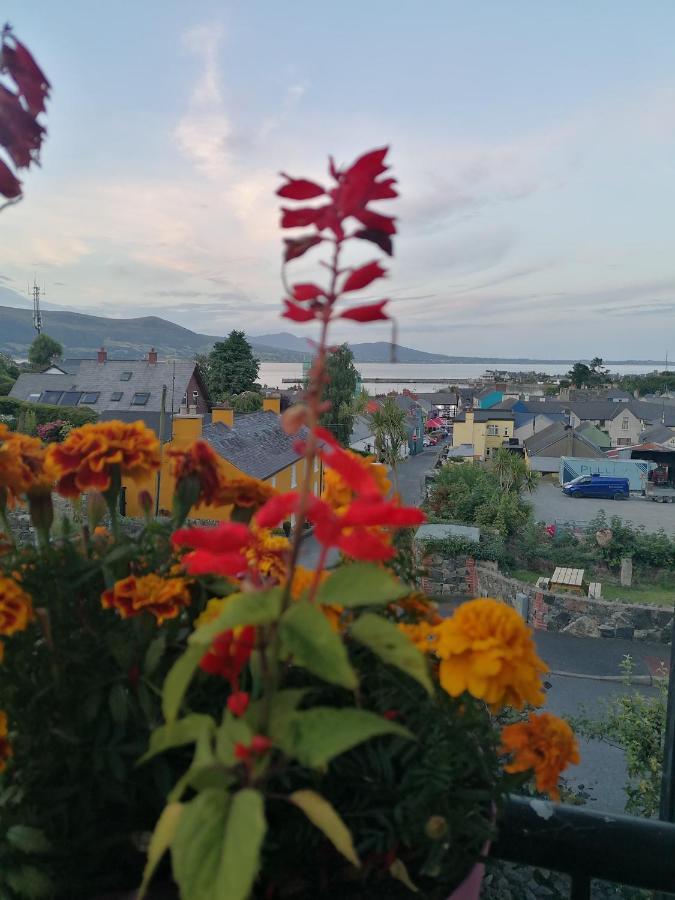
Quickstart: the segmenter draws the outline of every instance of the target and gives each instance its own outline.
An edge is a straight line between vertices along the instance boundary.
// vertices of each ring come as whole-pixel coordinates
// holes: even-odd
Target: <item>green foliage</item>
[[[601,358],[595,356],[589,365],[582,362],[576,362],[568,373],[568,377],[574,387],[579,388],[601,386],[607,382],[608,374]]]
[[[659,373],[653,373],[642,375],[626,375],[619,379],[618,384],[619,387],[630,392],[637,391],[639,395],[654,393],[658,394],[671,392],[675,390],[675,372],[671,371],[663,371]]]
[[[54,357],[60,357],[63,352],[63,348],[60,343],[45,333],[41,333],[34,339],[29,348],[28,355],[29,362],[34,369],[40,369],[48,367]]]
[[[249,390],[237,395],[232,398],[232,404],[235,412],[240,413],[248,413],[258,411],[262,409],[262,395],[256,391]]]
[[[324,400],[330,402],[330,408],[321,418],[321,424],[332,432],[338,441],[345,446],[349,445],[355,416],[354,403],[358,381],[358,372],[355,367],[353,354],[347,344],[343,344],[328,356],[327,363],[327,375],[329,380],[324,393]]]
[[[317,593],[317,602],[324,605],[339,604],[346,608],[365,606],[382,605],[397,600],[409,593],[409,589],[397,579],[374,563],[355,563],[338,568],[322,583]]]
[[[340,636],[334,632],[326,618],[316,605],[302,601],[291,606],[282,616],[280,622],[280,633],[282,644],[282,658],[291,660],[321,678],[351,690],[357,687],[358,682],[356,674],[349,662],[344,644]]]
[[[585,712],[573,721],[574,730],[587,738],[598,740],[620,747],[625,751],[627,771],[629,780],[626,786],[626,811],[631,814],[646,817],[658,815],[664,746],[667,699],[667,671],[664,671],[654,693],[647,694],[629,690],[629,686],[634,667],[631,657],[627,654],[621,666],[626,678],[626,692],[606,702],[600,713],[590,716]]]
[[[597,553],[611,568],[619,568],[622,557],[632,557],[634,564],[645,569],[656,568],[675,569],[675,540],[662,529],[654,533],[647,533],[643,526],[637,526],[616,516],[608,520],[604,511],[600,511],[588,525],[588,539],[595,542],[595,533],[600,530],[609,528],[613,534],[608,546],[598,547]]]
[[[243,331],[233,330],[225,340],[216,342],[210,353],[205,357],[198,357],[198,363],[212,399],[220,402],[227,395],[237,395],[253,391],[258,378],[259,362],[255,357]]]
[[[35,410],[25,406],[20,412],[18,418],[16,428],[17,431],[28,435],[35,435],[37,428],[37,416]]]
[[[401,448],[407,443],[408,437],[405,411],[397,405],[393,397],[387,396],[376,411],[372,413],[370,419],[374,432],[375,450],[378,457],[386,463],[396,474],[396,468],[400,458]]]
[[[357,619],[351,629],[351,636],[361,644],[367,647],[385,663],[400,669],[418,682],[429,694],[434,693],[426,659],[419,652],[407,636],[400,631],[395,624],[377,615],[365,613]]]
[[[3,353],[0,353],[0,396],[4,396],[8,394],[20,373],[19,368],[11,357]]]
[[[480,543],[458,536],[453,536],[440,540],[430,540],[425,542],[424,551],[439,553],[450,558],[458,556],[469,556],[477,560],[485,560],[503,562],[506,558],[506,551],[503,539],[496,535],[486,535],[481,537]]]
[[[11,415],[18,420],[23,410],[29,410],[35,413],[37,425],[45,424],[61,418],[75,427],[91,422],[95,422],[98,417],[95,411],[85,406],[71,407],[66,407],[23,401],[13,398],[0,396],[0,414]]]

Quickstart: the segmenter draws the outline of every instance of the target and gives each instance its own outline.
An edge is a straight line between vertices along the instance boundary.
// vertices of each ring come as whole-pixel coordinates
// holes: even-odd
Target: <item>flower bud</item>
[[[424,828],[426,836],[433,840],[439,840],[447,834],[448,830],[448,825],[447,821],[443,816],[437,815],[432,815],[427,821]]]
[[[286,434],[291,435],[296,434],[302,426],[306,424],[307,418],[307,407],[303,404],[295,404],[284,411],[281,417],[281,424],[283,429]]]

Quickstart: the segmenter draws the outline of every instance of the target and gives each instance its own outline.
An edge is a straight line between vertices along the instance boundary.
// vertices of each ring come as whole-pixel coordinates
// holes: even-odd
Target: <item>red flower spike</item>
[[[324,291],[318,286],[312,283],[301,283],[293,286],[293,298],[297,301],[301,302],[310,301],[324,295]]]
[[[327,429],[321,426],[314,427],[314,433],[317,439],[329,445],[329,446],[338,448],[341,446],[335,437],[334,434]]]
[[[396,553],[396,549],[383,539],[381,540],[372,533],[365,529],[355,529],[348,534],[341,537],[337,546],[344,553],[354,559],[364,561],[382,561],[392,558]]]
[[[225,553],[242,549],[251,541],[251,535],[247,526],[241,523],[233,522],[225,522],[213,528],[195,528],[179,529],[172,534],[171,540],[174,545],[187,546],[197,550],[204,550],[216,553]]]
[[[29,110],[34,117],[45,110],[45,100],[49,97],[50,83],[25,46],[19,42],[16,38],[12,37],[14,44],[14,49],[5,44],[2,48],[2,56],[4,64],[26,100]]]
[[[181,561],[187,572],[191,575],[218,574],[227,577],[236,578],[248,568],[248,561],[244,555],[236,552],[218,553],[202,550],[196,550],[185,555]]]
[[[236,743],[234,747],[234,754],[235,758],[239,760],[244,762],[248,761],[251,755],[251,751],[249,747],[240,743]]]
[[[21,183],[14,175],[4,162],[0,158],[0,194],[10,199],[12,199],[21,195]]]
[[[230,711],[236,717],[240,717],[244,715],[248,707],[250,699],[250,696],[247,692],[239,691],[229,695],[227,702],[227,706]]]
[[[285,308],[282,317],[289,319],[292,321],[300,323],[311,321],[318,317],[316,310],[303,307],[290,300],[284,299]]]
[[[380,498],[379,489],[373,475],[358,461],[338,446],[320,449],[319,454],[326,465],[336,471],[347,483],[352,490],[361,495]]]
[[[300,495],[296,492],[288,492],[284,494],[278,495],[271,498],[258,510],[254,516],[255,523],[261,528],[272,528],[276,527],[297,509]]]
[[[255,644],[255,628],[251,626],[245,626],[236,638],[232,628],[217,635],[208,651],[202,658],[199,665],[201,669],[209,674],[220,676],[228,680],[232,685],[236,685],[237,680],[244,666],[250,657]]]
[[[315,198],[326,194],[325,189],[320,185],[306,179],[293,179],[289,176],[282,173],[282,177],[287,178],[287,183],[277,190],[277,195],[286,199],[296,200],[301,201]]]
[[[295,239],[284,239],[285,248],[284,257],[285,262],[301,257],[309,250],[313,247],[321,243],[324,239],[318,235],[309,235]]]
[[[402,507],[387,501],[369,501],[361,499],[355,499],[350,505],[341,520],[344,526],[375,526],[408,527],[422,524],[426,519],[425,513],[414,507]]]
[[[369,241],[375,244],[389,256],[393,256],[393,243],[390,235],[383,231],[367,228],[355,232],[353,236],[359,239]]]
[[[252,740],[250,746],[251,751],[256,755],[262,755],[271,749],[272,743],[270,739],[261,735],[255,735]]]
[[[374,261],[352,271],[345,281],[340,292],[345,293],[365,288],[375,280],[386,275],[386,270],[382,268],[379,262]]]
[[[351,320],[361,323],[389,319],[388,315],[382,309],[389,300],[383,300],[372,304],[367,304],[352,308],[345,311],[340,314],[339,318]]]

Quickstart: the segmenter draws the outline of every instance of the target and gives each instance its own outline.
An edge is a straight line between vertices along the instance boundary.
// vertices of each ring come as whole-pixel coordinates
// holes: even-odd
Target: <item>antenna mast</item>
[[[33,304],[33,325],[38,335],[40,335],[42,330],[42,316],[40,306],[40,299],[41,289],[35,278],[32,290]]]

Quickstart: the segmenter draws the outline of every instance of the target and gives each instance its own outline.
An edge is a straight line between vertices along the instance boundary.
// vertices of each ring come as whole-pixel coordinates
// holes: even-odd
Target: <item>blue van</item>
[[[563,485],[563,492],[567,495],[573,497],[590,497],[606,499],[622,500],[629,498],[629,482],[627,478],[620,478],[593,474],[578,477]]]

